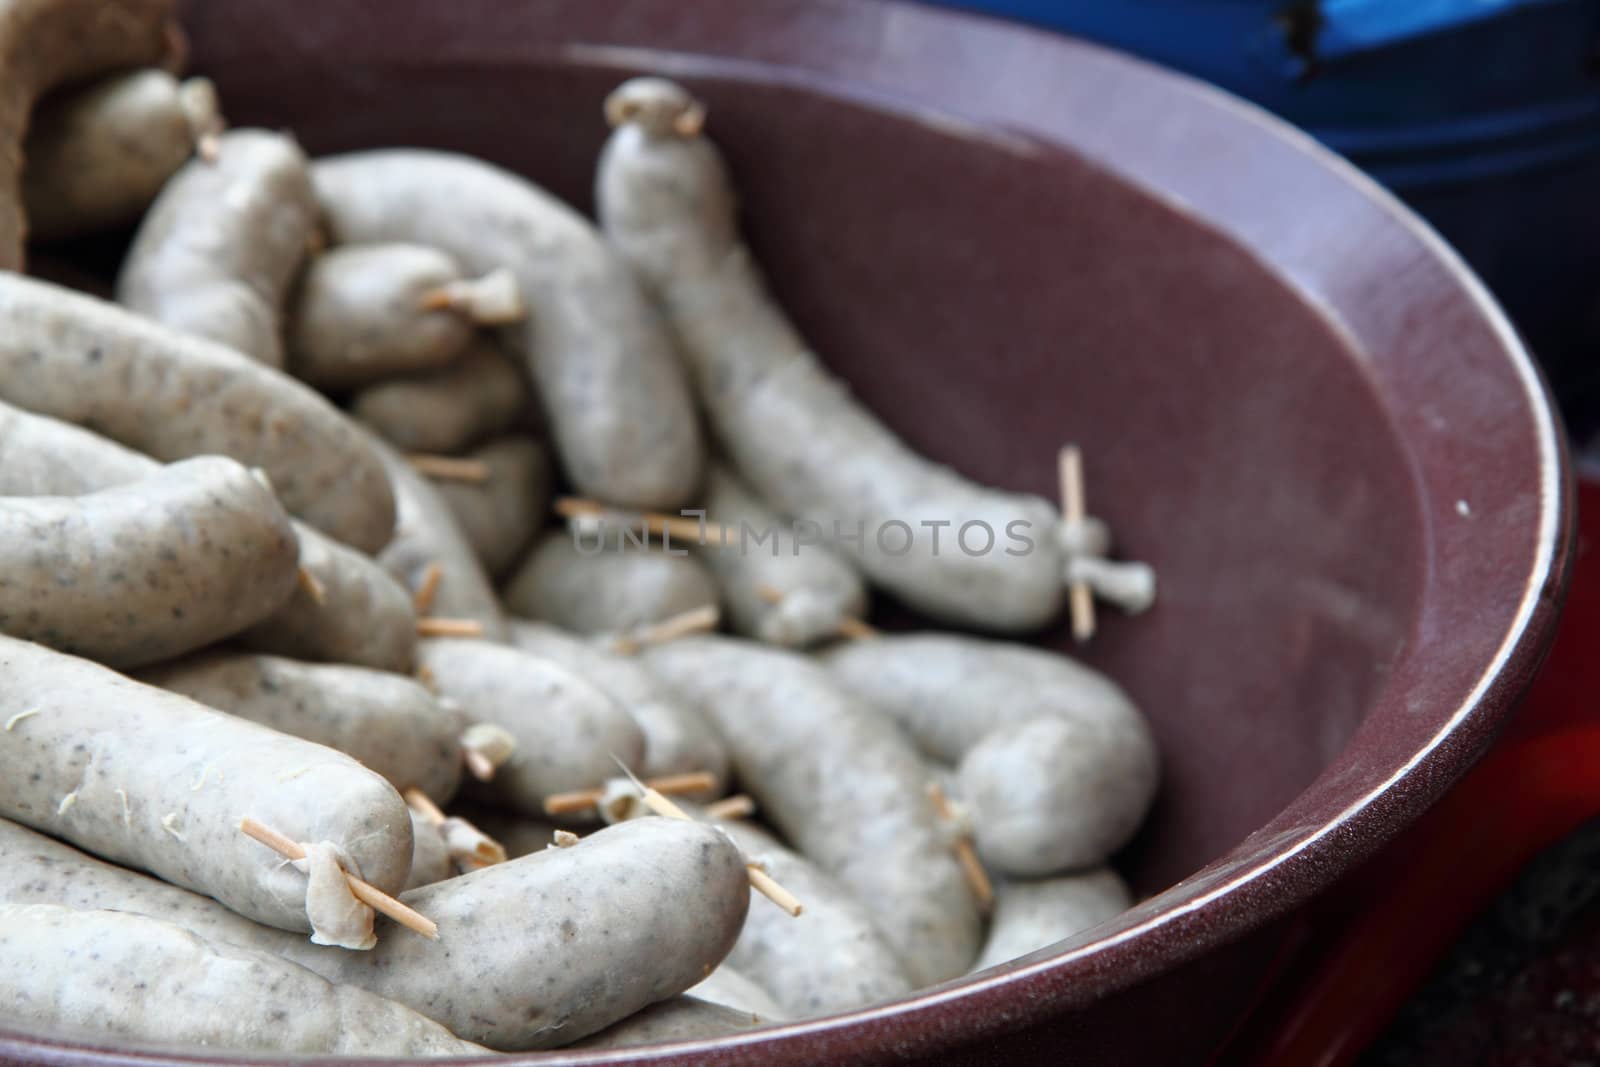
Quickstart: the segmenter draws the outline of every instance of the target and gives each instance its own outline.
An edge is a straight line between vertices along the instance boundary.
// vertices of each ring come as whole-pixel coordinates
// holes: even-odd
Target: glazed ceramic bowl
[[[1110,924],[1005,967],[854,1015],[796,1023],[717,1043],[630,1052],[628,1062],[806,1064],[937,1058],[954,1063],[1186,1063],[1205,1059],[1260,990],[1290,912],[1411,821],[1483,752],[1523,691],[1551,635],[1568,559],[1564,448],[1537,372],[1499,310],[1449,249],[1375,185],[1283,124],[1206,86],[1068,39],[915,6],[834,0],[452,0],[194,0],[187,12],[196,68],[215,78],[233,122],[292,128],[312,153],[392,144],[460,149],[521,171],[587,209],[607,89],[636,72],[666,72],[701,94],[742,193],[747,233],[781,300],[825,359],[914,447],[987,483],[1051,494],[1055,450],[1068,439],[1083,445],[1091,509],[1111,522],[1126,557],[1150,560],[1161,575],[1159,606],[1141,619],[1109,617],[1085,656],[1130,689],[1154,725],[1166,768],[1159,802],[1120,864],[1146,900]],[[0,1038],[0,1058],[103,1063],[89,1044]],[[606,1055],[553,1054],[545,1062],[602,1062]]]

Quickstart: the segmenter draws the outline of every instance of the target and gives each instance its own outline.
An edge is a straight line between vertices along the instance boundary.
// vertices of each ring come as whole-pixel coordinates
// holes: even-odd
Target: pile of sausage
[[[614,130],[597,167],[598,227],[523,177],[450,152],[392,148],[309,161],[289,134],[226,127],[208,82],[173,77],[182,44],[168,0],[10,0],[0,13],[0,817],[0,1027],[83,1032],[96,1039],[289,1052],[427,1056],[696,1038],[857,1009],[1023,955],[1097,924],[1129,905],[1128,890],[1105,863],[1139,826],[1157,786],[1157,754],[1143,719],[1118,685],[1065,657],[988,635],[1028,635],[1057,620],[1071,581],[1138,609],[1154,592],[1147,569],[1110,562],[1103,524],[1064,518],[1048,500],[982,487],[911,452],[833,378],[775,306],[737,228],[734,192],[699,103],[671,81],[635,78],[603,102]],[[137,225],[113,292],[80,291],[24,273],[24,243]],[[955,632],[877,633],[865,625],[869,583]],[[431,938],[376,915],[364,885],[431,920]],[[662,513],[718,535],[664,544],[650,533]],[[585,500],[567,523],[549,520],[558,485]],[[785,910],[751,894],[759,874],[801,904]],[[692,781],[664,819],[653,779]],[[671,632],[688,617],[724,619],[731,634]],[[284,856],[240,829],[250,820],[294,844]],[[717,801],[737,787],[753,800],[754,820]]]

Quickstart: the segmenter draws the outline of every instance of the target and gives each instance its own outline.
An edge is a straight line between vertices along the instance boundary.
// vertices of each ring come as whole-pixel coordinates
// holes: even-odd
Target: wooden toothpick
[[[327,595],[325,586],[312,572],[302,566],[297,569],[297,582],[300,588],[305,591],[316,605],[321,606],[325,604]]]
[[[430,562],[426,569],[415,593],[413,601],[415,614],[419,616],[426,616],[433,604],[443,577],[443,568],[439,562]]]
[[[502,845],[465,819],[458,821],[469,827],[477,835],[471,855],[452,855],[451,859],[477,867],[488,866],[507,861],[507,853]],[[409,787],[402,792],[403,798],[408,805],[432,825],[438,827],[443,827],[449,817],[429,797],[416,787]]]
[[[751,886],[793,917],[798,917],[803,911],[803,905],[788,891],[768,875],[761,865],[746,862],[747,877]],[[630,780],[640,789],[642,802],[653,812],[659,816],[685,821],[698,821],[661,793],[640,780],[619,758],[613,756],[614,760]]]
[[[412,453],[406,457],[413,467],[421,473],[431,478],[481,484],[488,482],[492,474],[487,464],[480,460],[420,453]]]
[[[471,638],[482,637],[484,632],[483,624],[479,620],[430,616],[423,616],[416,619],[416,631],[419,636],[428,637],[467,637]]]
[[[463,760],[468,771],[475,779],[481,782],[493,781],[497,768],[493,761],[482,752],[472,748],[462,748]]]
[[[1058,471],[1063,518],[1066,524],[1081,523],[1085,516],[1085,497],[1083,480],[1081,451],[1073,444],[1062,448],[1058,457]],[[1087,583],[1078,580],[1069,586],[1069,604],[1074,638],[1081,643],[1091,639],[1095,630],[1095,613],[1092,593]]]
[[[628,634],[618,637],[613,641],[612,650],[622,655],[633,655],[645,647],[666,643],[679,638],[699,633],[714,631],[720,622],[720,610],[713,604],[680,613],[654,624],[641,627]]]
[[[846,615],[840,621],[837,628],[838,635],[854,640],[865,640],[879,637],[881,632],[861,619]],[[772,605],[780,604],[787,594],[773,586],[763,583],[756,586],[756,593],[763,600]]]
[[[970,836],[964,835],[955,841],[953,847],[964,876],[983,911],[987,912],[992,908],[994,892],[992,883],[977,854]],[[948,822],[955,819],[956,815],[942,786],[936,782],[929,785],[928,792],[939,818]]]
[[[644,788],[651,788],[662,794],[680,794],[704,791],[716,787],[716,777],[709,772],[702,771],[651,778],[642,784]],[[603,799],[604,791],[601,787],[550,795],[544,799],[543,805],[545,813],[553,816],[583,811],[596,806]]]
[[[745,794],[737,794],[707,804],[703,810],[708,818],[720,820],[734,820],[748,817],[754,814],[756,806],[752,798]]]
[[[364,903],[409,929],[433,940],[439,940],[437,924],[423,915],[356,876],[346,872],[346,880],[353,895]],[[237,824],[242,832],[290,860],[305,859],[305,849],[297,842],[249,817],[245,817]]]

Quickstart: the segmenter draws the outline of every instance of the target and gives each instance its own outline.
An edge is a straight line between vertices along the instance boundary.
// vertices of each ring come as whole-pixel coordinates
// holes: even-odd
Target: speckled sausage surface
[[[505,331],[506,342],[529,369],[564,467],[582,493],[621,507],[672,509],[685,502],[698,486],[703,460],[703,446],[689,386],[664,324],[627,269],[582,216],[525,179],[473,158],[443,152],[399,149],[356,153],[319,160],[312,168],[315,187],[335,239],[345,243],[405,240],[444,249],[475,275],[505,266],[514,273],[529,310],[525,323]]]
[[[391,893],[403,886],[412,853],[409,817],[400,796],[380,776],[337,752],[213,710],[179,696],[133,681],[95,664],[8,637],[0,640],[0,763],[29,772],[0,776],[0,814],[65,839],[106,858],[145,870],[212,896],[243,915],[286,930],[307,930],[306,877],[236,828],[246,814],[298,841],[330,841],[346,850],[369,882]]]
[[[606,634],[626,631],[718,602],[717,589],[704,563],[675,544],[669,554],[653,536],[647,549],[631,542],[618,547],[615,528],[609,527],[604,545],[587,534],[582,537],[582,549],[567,529],[554,529],[543,537],[502,590],[509,611],[581,634]]]
[[[1055,617],[1062,602],[1064,558],[1056,539],[1060,514],[1043,498],[985,488],[912,452],[831,374],[777,307],[737,230],[734,193],[723,159],[694,121],[688,134],[677,120],[699,107],[681,88],[660,79],[638,79],[619,88],[607,102],[607,111],[620,125],[608,141],[599,166],[596,204],[607,237],[656,296],[677,336],[715,435],[736,467],[765,500],[781,512],[851,536],[864,529],[862,543],[848,546],[867,575],[911,605],[946,622],[1010,632],[1038,629]],[[1029,537],[1031,549],[1010,535]]]
[[[647,667],[683,697],[696,703],[726,743],[742,786],[756,798],[762,812],[800,851],[857,896],[915,984],[931,984],[963,973],[977,954],[981,933],[977,904],[963,877],[926,793],[929,771],[910,743],[889,720],[838,686],[824,669],[803,656],[729,638],[690,637],[648,648],[640,655]]]
[[[652,1005],[597,1034],[569,1046],[574,1049],[624,1048],[714,1038],[759,1028],[769,1022],[757,1015],[688,995],[681,995]]]
[[[644,737],[623,706],[596,685],[558,663],[515,648],[469,639],[426,639],[419,643],[419,660],[430,672],[438,693],[457,702],[470,719],[500,725],[516,738],[516,749],[490,782],[473,785],[472,793],[534,815],[542,814],[544,798],[550,794],[599,786],[618,772],[613,756],[635,767],[643,753]]]
[[[838,636],[840,625],[847,619],[860,619],[867,611],[867,594],[863,581],[853,565],[821,543],[798,543],[790,523],[765,504],[726,465],[713,464],[707,474],[703,505],[709,522],[723,527],[726,544],[704,546],[697,552],[712,574],[734,631],[778,646],[803,647]],[[762,594],[768,589],[784,595],[776,604]]]
[[[645,778],[700,771],[713,775],[717,782],[710,791],[687,794],[691,800],[706,800],[725,794],[730,762],[725,746],[693,705],[674,697],[636,658],[609,652],[588,640],[548,624],[515,618],[510,620],[512,642],[519,648],[556,662],[599,686],[622,704],[637,723],[644,737],[644,752],[640,765],[630,768]]]
[[[439,827],[412,809],[410,813],[413,833],[413,856],[410,870],[404,889],[409,890],[432,884],[454,876],[456,872],[444,837]]]
[[[493,341],[478,337],[452,366],[432,374],[396,379],[372,385],[356,393],[351,405],[352,414],[397,448],[415,452],[453,454],[510,429],[526,415],[533,401],[521,373]]]
[[[976,842],[985,861],[1005,872],[1026,877],[1097,865],[1131,836],[1149,807],[1158,783],[1159,757],[1149,728],[1127,695],[1108,678],[1060,654],[966,636],[931,634],[885,635],[870,641],[846,642],[823,653],[821,658],[838,683],[893,718],[934,759],[958,765],[959,795],[973,813]]]
[[[157,65],[167,56],[176,32],[174,0],[12,0],[0,7],[0,141],[0,270],[22,270],[26,227],[21,190],[24,138],[35,102],[50,89],[115,70]]]
[[[350,954],[303,944],[289,947],[292,957],[331,980],[353,984],[408,1005],[465,1038],[502,1050],[549,1048],[573,1042],[691,986],[724,958],[746,916],[749,892],[742,856],[727,838],[707,825],[660,819],[642,819],[596,831],[569,848],[547,850],[406,893],[405,902],[438,922],[441,940],[384,935],[374,951]]]
[[[445,710],[425,687],[406,676],[351,666],[307,663],[280,657],[225,650],[211,650],[137,672],[137,680],[190,698],[201,704],[343,752],[389,780],[398,789],[416,786],[437,803],[447,803],[461,783],[460,720]]]
[[[0,400],[83,426],[167,462],[205,454],[223,454],[266,471],[278,496],[292,513],[333,537],[368,553],[387,543],[394,529],[394,503],[387,476],[360,429],[314,391],[225,347],[179,333],[106,302],[18,275],[0,274]]]
[[[78,497],[3,497],[0,505],[0,632],[120,667],[139,666],[184,653],[228,637],[272,614],[287,600],[296,581],[297,547],[290,521],[267,486],[240,464],[222,457],[203,457],[174,464],[138,481]]]
[[[293,526],[299,546],[299,567],[313,578],[324,594],[320,602],[299,584],[274,614],[237,635],[249,647],[306,659],[327,660],[407,673],[412,669],[415,643],[415,620],[410,596],[375,561],[297,521]],[[0,496],[76,496],[152,476],[163,470],[159,462],[73,424],[25,412],[0,401]]]
[[[473,620],[482,625],[484,638],[494,641],[507,640],[508,631],[498,598],[476,555],[434,484],[398,453],[368,432],[363,435],[379,458],[392,484],[398,515],[393,540],[378,556],[379,562],[412,594],[420,588],[430,567],[437,564],[443,573],[429,610],[430,615]]]
[[[1108,920],[1132,906],[1133,898],[1124,881],[1110,868],[1099,868],[1090,871],[1031,881],[1005,880],[998,884],[988,937],[973,970],[982,970],[1047,947]]]
[[[338,246],[312,259],[291,303],[286,332],[290,372],[324,390],[347,389],[397,375],[414,374],[444,367],[462,355],[476,327],[471,318],[446,308],[430,309],[424,306],[425,296],[464,278],[453,257],[433,247],[401,243]]]
[[[702,980],[685,992],[685,995],[771,1021],[777,1021],[787,1018],[783,1010],[763,986],[732,967],[725,961]],[[746,923],[764,906],[752,896],[751,908]]]
[[[416,619],[412,597],[389,572],[366,554],[338,542],[301,523],[294,524],[300,548],[300,565],[313,579],[321,592],[321,599],[299,584],[288,600],[274,615],[239,635],[241,643],[256,650],[309,660],[348,664],[407,674],[415,667]]]
[[[203,77],[181,83],[165,70],[146,69],[112,76],[44,104],[35,115],[26,142],[22,192],[31,235],[36,241],[70,237],[133,223],[154,200],[165,182],[191,157],[198,139],[221,123],[214,87]]]
[[[880,936],[863,904],[836,880],[756,826],[736,820],[719,823],[751,861],[763,864],[769,874],[804,903],[804,912],[794,918],[779,909],[754,903],[728,963],[764,986],[789,1018],[811,1018],[853,1010],[909,993],[913,987],[890,946]]]
[[[440,1025],[392,1001],[349,986],[336,986],[301,966],[264,952],[208,941],[174,923],[117,910],[81,910],[46,904],[0,909],[0,1013],[10,1022],[157,1045],[184,1044],[206,1048],[278,1053],[377,1056],[463,1056],[488,1051],[453,1036]]]
[[[265,130],[239,129],[218,137],[216,159],[191,159],[168,181],[144,218],[122,265],[117,284],[117,301],[168,326],[225,344],[268,366],[284,366],[281,320],[288,289],[306,254],[317,216],[305,156],[291,137]]]
[[[540,443],[528,436],[506,436],[467,453],[467,458],[481,462],[488,471],[488,479],[482,483],[440,480],[434,486],[447,505],[489,576],[501,576],[515,563],[544,525],[552,487],[552,470],[548,453]]]

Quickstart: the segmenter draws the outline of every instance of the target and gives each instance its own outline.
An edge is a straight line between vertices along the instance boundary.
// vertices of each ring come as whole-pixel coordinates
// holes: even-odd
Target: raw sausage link
[[[351,408],[352,414],[397,448],[415,452],[453,454],[514,427],[533,404],[520,372],[490,339],[478,338],[454,365],[433,374],[373,384],[355,395]]]
[[[391,894],[403,886],[412,855],[409,815],[398,793],[381,777],[338,752],[212,710],[182,697],[138,683],[92,663],[11,638],[0,639],[0,764],[29,771],[0,775],[0,813],[111,859],[214,897],[242,915],[285,930],[307,931],[307,879],[273,852],[239,832],[238,820],[246,814],[299,842],[333,842],[354,859],[367,881]]]
[[[0,909],[0,1012],[11,1022],[90,1033],[117,1040],[275,1053],[368,1056],[465,1056],[489,1051],[455,1037],[438,1024],[394,1002],[359,989],[335,985],[303,967],[264,952],[211,942],[171,922],[116,910],[82,910],[37,903],[28,907]]]
[[[470,157],[425,150],[384,150],[321,159],[312,167],[315,187],[335,239],[343,243],[404,240],[440,248],[454,256],[469,273],[480,274],[505,266],[515,274],[530,311],[524,323],[506,330],[504,339],[529,369],[566,471],[582,493],[617,506],[672,510],[687,501],[699,483],[704,450],[690,390],[667,330],[627,269],[580,215],[527,180]]]
[[[122,265],[117,288],[118,301],[173,328],[223,343],[272,368],[284,366],[281,319],[288,290],[304,257],[318,217],[304,155],[291,137],[264,130],[240,129],[220,136],[215,160],[191,159],[166,185],[146,215]]]
[[[410,596],[374,560],[297,521],[293,529],[299,545],[299,568],[309,574],[321,592],[320,600],[299,584],[276,613],[239,634],[239,640],[255,649],[307,659],[327,660],[407,673],[412,670],[415,646],[415,617]],[[80,427],[44,416],[33,415],[0,401],[0,496],[76,496],[154,476],[163,468],[156,461]]]
[[[837,686],[825,670],[802,656],[728,638],[691,637],[647,648],[641,655],[647,667],[684,698],[697,704],[726,743],[742,785],[757,799],[762,812],[801,852],[856,894],[914,982],[929,985],[963,973],[977,954],[981,930],[977,906],[927,796],[928,768],[893,723]]]
[[[690,133],[678,119],[704,112],[680,87],[659,79],[639,79],[622,85],[607,102],[608,114],[621,123],[603,150],[597,185],[598,211],[608,238],[659,299],[692,372],[713,430],[736,467],[762,497],[784,514],[812,521],[843,544],[848,537],[867,575],[911,605],[945,622],[1012,632],[1038,629],[1054,619],[1064,598],[1064,557],[1057,542],[1060,514],[1043,498],[988,489],[917,455],[848,392],[806,345],[775,303],[736,230],[734,193],[722,157],[694,122]]]
[[[398,789],[415,786],[439,804],[447,803],[461,783],[460,717],[446,711],[426,688],[409,678],[387,672],[342,665],[311,664],[274,656],[214,650],[137,672],[136,679],[244,719],[344,752],[390,781]]]
[[[823,653],[823,660],[840,685],[892,717],[928,755],[944,763],[959,763],[957,792],[972,811],[976,842],[985,861],[1007,874],[1034,877],[1101,864],[1135,832],[1152,800],[1158,783],[1159,759],[1151,731],[1127,695],[1109,679],[1059,654],[961,635],[931,633],[888,636],[842,644]]]
[[[581,550],[573,533],[561,528],[547,533],[502,590],[509,610],[584,635],[619,633],[718,603],[717,590],[704,564],[676,545],[669,552],[652,538],[648,549],[629,542],[618,546],[615,527],[608,527],[605,544],[583,534]]]
[[[485,482],[439,481],[435,486],[489,576],[503,575],[518,559],[544,524],[550,498],[552,474],[548,453],[537,441],[525,436],[503,437],[471,452],[467,458],[481,462],[489,474]]]
[[[223,457],[203,457],[171,465],[140,481],[79,497],[0,497],[0,632],[120,667],[138,666],[188,652],[230,636],[274,613],[289,597],[296,581],[297,547],[288,518],[269,489],[245,467]]]
[[[998,965],[1058,943],[1111,918],[1132,906],[1132,896],[1121,878],[1108,867],[1036,881],[1005,880],[998,885],[989,933],[981,954],[972,969],[976,971]]]
[[[288,510],[337,539],[370,554],[387,544],[394,529],[394,502],[387,477],[361,430],[312,390],[225,347],[174,331],[100,300],[15,274],[0,273],[0,397],[28,410],[76,423],[166,462],[204,454],[223,454],[264,470]]]

